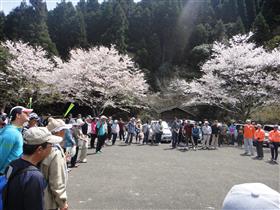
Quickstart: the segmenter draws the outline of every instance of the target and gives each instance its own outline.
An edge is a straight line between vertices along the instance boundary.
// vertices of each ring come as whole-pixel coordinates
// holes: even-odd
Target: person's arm
[[[117,123],[116,128],[116,132],[119,133],[120,129],[119,125]]]
[[[41,175],[39,171],[35,171],[37,172],[31,172],[33,173],[29,179],[28,182],[25,183],[23,197],[24,195],[24,208],[22,209],[35,210],[44,210],[44,201],[43,203],[44,191],[45,185],[43,176]]]
[[[66,130],[65,133],[65,139],[66,141],[72,143],[70,144],[75,145],[76,144],[73,138],[70,130]]]
[[[65,209],[65,206],[67,206],[67,202],[66,185],[66,175],[65,160],[61,154],[57,151],[57,153],[53,159],[52,160],[49,167],[49,177],[48,182],[50,191],[54,198],[60,209]]]
[[[5,139],[3,143],[0,148],[0,152],[1,156],[0,163],[2,162],[2,165],[0,165],[0,171],[2,173],[4,173],[4,171],[8,165],[9,163],[18,158],[22,155],[23,147],[23,140],[21,136],[20,137],[21,133],[20,135],[11,135],[9,136],[5,135]]]
[[[263,131],[261,131],[261,134],[260,139],[263,141],[265,138],[265,132]]]
[[[272,137],[273,139],[273,133],[272,132],[274,131],[270,131],[269,134],[269,141],[272,142],[273,141]]]

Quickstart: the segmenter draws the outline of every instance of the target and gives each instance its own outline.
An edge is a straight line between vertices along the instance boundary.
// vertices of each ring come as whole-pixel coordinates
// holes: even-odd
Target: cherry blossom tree
[[[62,102],[74,101],[84,105],[88,105],[95,109],[98,114],[102,113],[105,108],[111,106],[126,110],[132,107],[140,108],[146,106],[146,94],[148,90],[148,86],[144,78],[144,73],[139,70],[129,56],[120,54],[113,45],[111,48],[101,47],[90,48],[88,51],[80,49],[72,50],[70,58],[68,62],[64,62],[58,57],[49,58],[45,50],[40,47],[34,47],[20,41],[18,42],[7,41],[1,45],[7,50],[11,56],[9,60],[7,69],[0,72],[1,89],[5,90],[9,94],[5,94],[7,97],[3,101],[15,103],[27,103],[29,96],[33,98],[34,103],[51,103],[55,100]]]
[[[38,77],[39,78],[57,89],[57,91],[64,95],[64,100],[73,101],[77,101],[85,105],[92,107],[97,112],[94,114],[101,114],[106,107],[117,107],[121,109],[126,110],[131,107],[144,107],[145,105],[144,101],[148,90],[148,86],[144,78],[144,74],[137,68],[129,56],[120,54],[113,45],[110,49],[102,46],[100,47],[95,47],[88,50],[76,49],[70,52],[70,58],[68,62],[62,62],[60,59],[56,58],[57,67],[52,72],[46,71],[42,71]]]
[[[270,52],[266,51],[262,46],[258,47],[249,40],[252,35],[250,32],[248,35],[239,35],[235,36],[227,43],[215,42],[212,49],[213,53],[212,58],[207,61],[201,68],[203,75],[200,79],[194,80],[190,83],[174,81],[171,82],[170,88],[188,94],[194,94],[193,99],[186,104],[194,104],[206,104],[215,105],[234,114],[238,117],[244,119],[248,117],[257,108],[264,105],[275,103],[279,103],[280,91],[280,52],[277,48]]]
[[[38,72],[43,71],[51,71],[54,67],[54,63],[49,59],[45,50],[40,46],[36,47],[33,47],[26,43],[21,42],[23,41],[13,42],[9,40],[1,44],[8,52],[10,55],[7,64],[7,69],[1,70],[0,75],[2,96],[1,101],[2,105],[4,106],[9,103],[27,103],[29,97],[33,97],[34,102],[43,100],[41,99],[47,96],[45,94],[40,93],[41,88],[45,85],[37,79]]]

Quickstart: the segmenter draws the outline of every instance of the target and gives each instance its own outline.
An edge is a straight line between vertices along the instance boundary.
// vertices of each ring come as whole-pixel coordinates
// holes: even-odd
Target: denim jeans
[[[254,155],[253,144],[253,139],[244,138],[244,143],[245,153],[249,154],[250,151],[251,155]]]

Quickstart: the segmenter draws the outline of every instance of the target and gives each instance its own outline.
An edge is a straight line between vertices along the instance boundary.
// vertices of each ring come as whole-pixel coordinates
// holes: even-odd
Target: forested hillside
[[[107,0],[100,4],[97,0],[82,0],[75,6],[70,2],[61,1],[54,10],[48,11],[43,0],[30,0],[30,4],[23,3],[7,15],[0,13],[0,39],[21,40],[32,43],[34,45],[40,45],[52,55],[59,55],[67,61],[71,49],[78,47],[87,48],[102,45],[109,46],[114,44],[119,51],[129,53],[139,65],[146,72],[146,76],[153,89],[157,90],[164,82],[175,76],[180,76],[191,79],[199,75],[199,64],[209,57],[212,43],[216,40],[222,41],[239,33],[254,32],[253,40],[258,44],[263,44],[270,50],[280,45],[280,0],[143,0],[137,3],[132,0]],[[6,55],[0,53],[1,62]]]

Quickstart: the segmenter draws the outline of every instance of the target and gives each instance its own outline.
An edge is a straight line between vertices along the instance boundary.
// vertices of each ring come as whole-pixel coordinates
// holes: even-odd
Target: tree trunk
[[[7,103],[6,102],[2,102],[4,103],[2,104],[0,112],[3,113],[5,112],[6,107]]]

